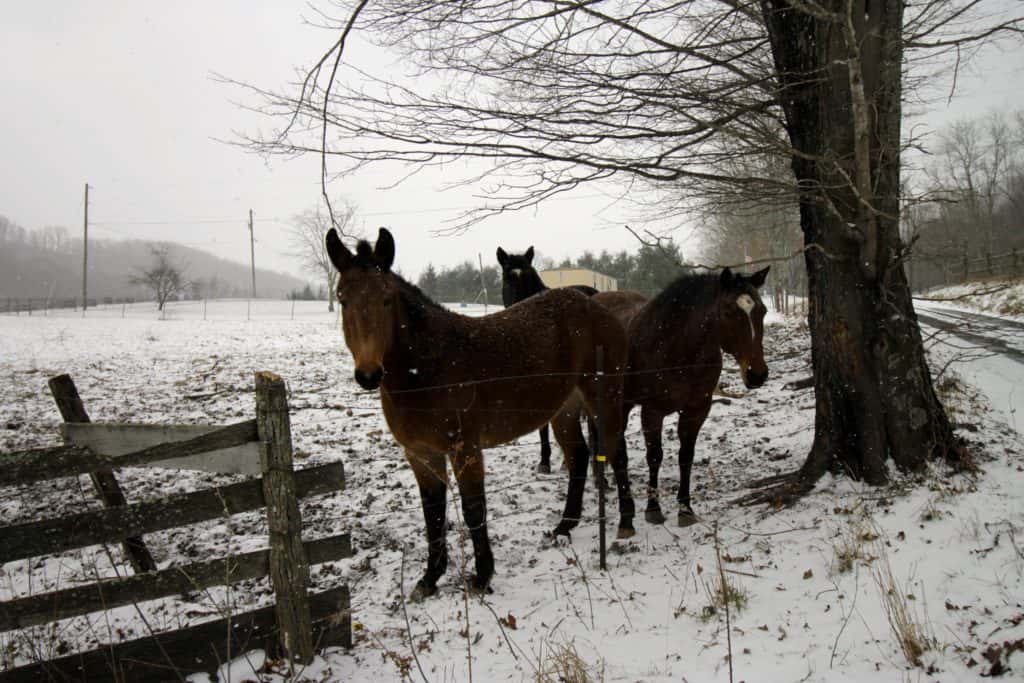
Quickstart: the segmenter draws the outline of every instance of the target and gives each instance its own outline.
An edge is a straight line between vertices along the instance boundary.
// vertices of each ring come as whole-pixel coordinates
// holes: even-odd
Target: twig
[[[403,545],[401,555],[399,585],[399,598],[401,602],[402,610],[406,625],[406,632],[409,644],[410,651],[422,678],[425,683],[429,683],[429,679],[426,676],[422,668],[415,645],[413,642],[411,624],[408,613],[404,592],[405,547]]]
[[[718,531],[718,520],[713,521],[713,529],[714,545],[719,573],[723,598],[722,602],[725,610],[729,673],[729,682],[733,683],[734,679],[732,646],[731,641],[731,613],[728,592],[728,586],[723,568]]]
[[[573,558],[576,566],[580,572],[582,580],[587,592],[589,609],[590,613],[591,629],[595,629],[593,602],[590,585],[584,568],[574,548],[570,544],[569,549],[572,553]]]
[[[840,628],[833,643],[830,659],[830,670],[832,667],[840,639],[854,613],[856,606],[856,602],[859,590],[859,567],[856,563],[854,564],[855,572],[854,580],[855,588],[853,598],[849,611],[844,610],[844,617]],[[836,591],[839,591],[838,585],[836,585]]]

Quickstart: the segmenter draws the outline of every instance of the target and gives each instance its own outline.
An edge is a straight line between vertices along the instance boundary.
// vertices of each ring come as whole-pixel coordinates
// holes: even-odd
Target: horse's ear
[[[508,256],[506,252],[500,247],[498,247],[496,253],[497,260],[500,265],[504,268],[507,264]]]
[[[720,277],[720,284],[723,289],[729,289],[732,285],[735,279],[734,275],[729,267],[725,267],[722,271]]]
[[[749,277],[749,280],[756,288],[760,288],[764,284],[771,266],[768,266],[763,269],[755,273]]]
[[[331,228],[326,234],[325,239],[325,244],[328,255],[335,268],[341,273],[348,268],[352,258],[352,254],[344,245],[341,241],[335,229]]]
[[[393,237],[386,228],[380,227],[378,238],[373,252],[374,260],[379,268],[383,271],[388,271],[393,263],[395,255],[395,245]]]
[[[528,263],[532,263],[534,255],[534,249],[532,245],[524,252],[524,257]]]

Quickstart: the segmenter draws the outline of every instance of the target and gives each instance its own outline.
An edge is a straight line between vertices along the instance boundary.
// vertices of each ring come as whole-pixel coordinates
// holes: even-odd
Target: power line
[[[93,225],[179,225],[226,224],[234,224],[245,223],[245,221],[237,218],[230,219],[226,218],[212,218],[208,219],[192,219],[170,220],[126,220],[93,222]],[[285,224],[288,222],[275,218],[262,218],[260,219],[255,219],[255,222],[275,222]]]
[[[226,218],[208,218],[169,220],[117,220],[93,222],[92,225],[170,225],[237,224],[241,222],[236,218]],[[479,205],[474,203],[424,209],[416,209],[394,210],[367,212],[359,212],[359,216],[366,217],[398,215],[438,213],[470,209],[480,209]],[[545,202],[573,201],[585,199],[595,199],[599,198],[613,199],[604,193],[593,193],[588,195],[556,197],[545,200]],[[291,224],[293,220],[277,217],[255,219],[255,222],[271,222],[286,225]]]

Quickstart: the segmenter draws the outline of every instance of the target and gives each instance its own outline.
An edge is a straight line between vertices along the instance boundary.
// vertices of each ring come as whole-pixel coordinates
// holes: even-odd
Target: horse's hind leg
[[[556,415],[550,423],[554,431],[555,437],[569,466],[569,479],[564,512],[561,520],[552,534],[568,536],[570,531],[578,525],[582,512],[582,501],[587,475],[589,452],[579,422],[579,406],[567,404]]]
[[[633,519],[635,515],[635,505],[632,497],[628,475],[626,446],[623,435],[626,414],[623,409],[621,376],[608,375],[605,380],[607,385],[605,396],[603,422],[599,431],[600,443],[602,452],[593,454],[597,456],[606,456],[610,453],[614,454],[611,459],[617,489],[620,517],[618,532],[618,538],[627,538],[634,535]],[[588,382],[580,387],[583,399],[592,414],[597,415],[595,408],[597,403],[596,387]]]
[[[494,571],[494,561],[487,530],[483,456],[479,448],[464,446],[452,454],[452,466],[459,488],[464,521],[469,530],[474,549],[475,566],[476,574],[467,579],[470,589],[476,591],[487,591]]]
[[[550,474],[551,470],[550,460],[551,450],[549,435],[549,426],[546,424],[540,428],[539,432],[541,447],[541,452],[540,461],[537,467],[537,473]]]
[[[597,424],[594,417],[586,415],[587,431],[587,438],[588,448],[592,457],[591,462],[591,472],[594,482],[595,488],[601,485],[598,480],[598,476],[594,458],[597,454]],[[610,488],[606,479],[604,483],[605,489],[609,490]]]
[[[641,420],[646,449],[646,458],[649,470],[648,497],[645,513],[645,518],[649,523],[658,524],[663,524],[666,520],[661,508],[658,495],[660,466],[663,460],[662,435],[662,429],[664,414],[652,408],[644,406],[641,410]]]
[[[437,589],[437,582],[446,570],[448,560],[445,533],[446,529],[447,479],[444,454],[434,454],[414,453],[406,450],[406,458],[413,470],[419,488],[425,521],[428,544],[428,557],[426,573],[418,582],[411,595],[409,600],[416,601],[434,594]]]
[[[698,520],[691,507],[690,492],[690,486],[692,466],[695,455],[695,446],[698,434],[709,412],[711,404],[710,400],[704,405],[688,410],[679,411],[678,430],[680,442],[679,462],[680,474],[679,488],[677,496],[679,507],[677,521],[679,526],[689,526]]]

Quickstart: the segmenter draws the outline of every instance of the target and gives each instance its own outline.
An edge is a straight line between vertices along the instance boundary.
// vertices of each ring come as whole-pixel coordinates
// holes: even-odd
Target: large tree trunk
[[[813,15],[798,0],[761,0],[776,63],[789,136],[795,151],[792,165],[801,188],[800,207],[810,299],[809,316],[816,397],[815,439],[807,460],[795,477],[774,479],[776,486],[753,499],[784,501],[807,490],[826,471],[841,472],[876,485],[887,481],[887,459],[904,469],[917,469],[933,458],[956,459],[960,452],[943,408],[935,395],[903,265],[904,248],[899,235],[899,175],[902,0],[819,0]]]

